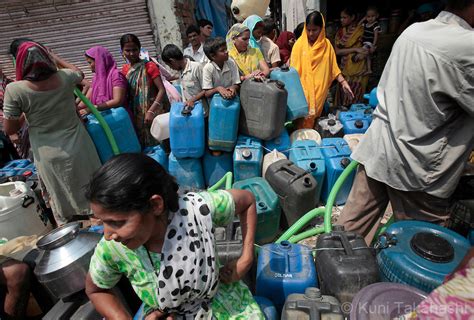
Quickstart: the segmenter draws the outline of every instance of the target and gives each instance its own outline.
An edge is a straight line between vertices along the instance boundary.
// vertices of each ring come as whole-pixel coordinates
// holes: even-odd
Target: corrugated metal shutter
[[[42,43],[51,48],[63,58],[81,68],[89,79],[91,78],[90,70],[84,58],[84,52],[92,46],[99,45],[106,47],[111,51],[115,58],[119,67],[125,62],[120,53],[120,37],[126,33],[132,33],[138,36],[142,44],[151,54],[156,55],[158,42],[151,25],[146,0],[90,1],[44,0],[34,1],[2,0],[0,6],[0,62],[5,73],[14,79],[14,72],[11,58],[7,53],[10,44],[13,39],[22,37],[29,38]]]

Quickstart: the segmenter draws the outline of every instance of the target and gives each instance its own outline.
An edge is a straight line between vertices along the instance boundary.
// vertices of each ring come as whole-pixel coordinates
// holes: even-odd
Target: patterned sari
[[[156,87],[151,84],[151,79],[148,79],[148,75],[145,66],[148,61],[142,59],[141,61],[132,65],[126,75],[129,85],[129,98],[128,105],[133,114],[134,124],[137,131],[138,137],[142,147],[153,146],[159,144],[151,135],[149,126],[145,125],[145,116],[147,111],[151,106],[157,93]]]
[[[365,58],[359,61],[354,61],[357,54],[355,53],[352,53],[342,56],[340,63],[340,68],[342,71],[344,77],[348,82],[356,98],[352,101],[350,97],[344,94],[342,87],[338,85],[335,105],[345,105],[345,106],[362,101],[364,92],[365,93],[368,80],[368,75],[363,75],[366,70],[366,60]],[[358,48],[362,47],[362,43],[363,27],[359,25],[352,25],[352,26],[340,28],[336,34],[335,43],[336,47],[341,49]]]

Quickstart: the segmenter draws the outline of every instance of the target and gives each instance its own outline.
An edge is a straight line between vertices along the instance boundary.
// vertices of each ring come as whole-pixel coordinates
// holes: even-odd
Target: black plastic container
[[[310,320],[317,319],[343,320],[344,318],[339,301],[332,296],[322,295],[318,288],[308,287],[303,295],[298,293],[289,295],[285,303],[281,318],[283,320],[291,320],[295,319],[300,320],[306,319]]]
[[[333,231],[319,236],[316,245],[317,252],[315,261],[321,292],[322,294],[334,296],[342,303],[347,302],[351,302],[354,296],[363,288],[368,285],[379,281],[379,272],[374,250],[366,245],[363,237],[353,232],[345,232],[342,226],[334,226]]]
[[[242,249],[242,238],[240,226],[240,222],[236,220],[225,228],[220,227],[215,229],[215,237],[217,246],[217,250],[220,263],[223,265],[232,260],[240,257]]]
[[[295,165],[292,161],[284,159],[271,164],[268,168],[265,174],[265,178],[279,197],[281,206],[287,223],[290,226],[306,213],[317,206],[316,191],[317,193],[317,183],[312,174]]]

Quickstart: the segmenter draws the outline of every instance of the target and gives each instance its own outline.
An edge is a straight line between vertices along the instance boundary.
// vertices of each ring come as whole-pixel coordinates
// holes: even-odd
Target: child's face
[[[372,23],[376,21],[378,18],[378,13],[374,10],[368,10],[366,14],[366,19],[368,23]]]
[[[177,71],[181,71],[182,69],[180,64],[177,60],[173,59],[170,59],[170,61],[165,63],[170,67],[170,68]]]
[[[258,22],[255,27],[252,33],[254,38],[258,41],[259,40],[260,40],[263,34],[264,28],[263,24],[262,22]]]
[[[294,47],[293,46],[296,41],[296,39],[294,38],[290,38],[288,41],[290,47]]]
[[[217,63],[222,63],[228,60],[229,55],[228,54],[227,47],[226,45],[222,45],[213,56],[213,61]]]
[[[250,37],[250,31],[247,30],[234,39],[234,44],[236,48],[239,52],[245,52],[248,48],[249,41]]]
[[[188,41],[190,42],[193,47],[200,45],[200,39],[199,35],[195,32],[190,32],[192,33],[189,33],[187,37],[188,37]]]

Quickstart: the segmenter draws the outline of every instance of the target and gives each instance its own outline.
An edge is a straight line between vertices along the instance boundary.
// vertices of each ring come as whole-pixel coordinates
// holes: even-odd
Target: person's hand
[[[369,49],[369,53],[371,53],[371,54],[375,52],[376,48],[377,47],[373,46]]]
[[[185,103],[185,106],[192,107],[194,106],[195,101],[191,100],[187,100]]]
[[[364,47],[359,47],[361,48],[357,48],[355,49],[356,53],[361,54],[367,55],[369,52],[369,50],[368,49]]]
[[[237,92],[236,89],[231,87],[232,88],[229,88],[227,89],[230,94],[231,97],[229,98],[232,99],[236,96]]]
[[[88,108],[84,108],[79,110],[79,114],[82,118],[83,117],[89,114],[90,112]]]
[[[174,315],[172,314],[166,314],[160,311],[157,310],[152,312],[145,317],[145,320],[171,320],[175,319]]]
[[[241,280],[250,269],[252,265],[253,258],[248,258],[240,257],[239,259],[233,260],[229,262],[223,267],[220,270],[220,280],[224,283],[230,283],[235,282]]]
[[[342,80],[341,86],[345,94],[351,97],[351,99],[354,99],[355,97],[347,81],[345,79],[343,82]]]
[[[145,124],[149,126],[153,121],[155,117],[155,112],[147,111],[145,114],[145,118],[144,120]]]
[[[228,89],[225,88],[221,86],[217,88],[218,91],[221,96],[225,99],[231,99],[231,95]]]

